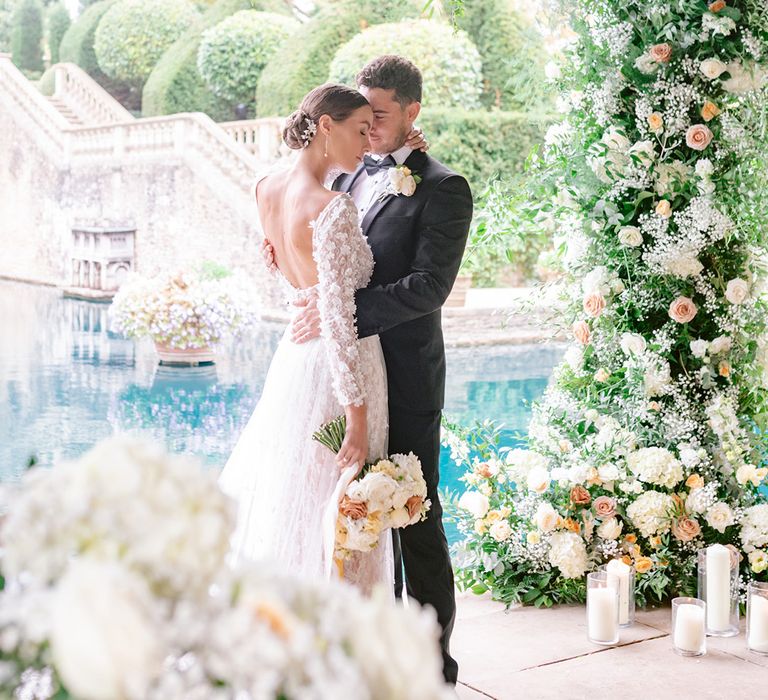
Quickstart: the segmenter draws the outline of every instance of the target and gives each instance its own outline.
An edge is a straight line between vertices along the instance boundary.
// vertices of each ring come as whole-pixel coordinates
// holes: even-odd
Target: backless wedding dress
[[[318,273],[318,285],[308,289],[294,288],[278,270],[277,274],[288,302],[316,294],[321,322],[321,337],[302,344],[292,343],[288,327],[273,357],[259,401],[220,476],[220,488],[238,502],[238,523],[232,544],[234,561],[270,559],[287,572],[309,578],[325,578],[338,574],[332,560],[336,504],[353,474],[351,469],[342,474],[331,451],[310,437],[321,425],[344,413],[343,405],[366,403],[370,461],[386,456],[388,422],[386,371],[378,335],[358,340],[355,315],[354,291],[367,285],[373,270],[373,256],[360,227],[357,209],[350,196],[344,193],[333,198],[311,225],[314,257]],[[383,532],[377,547],[368,553],[355,553],[343,565],[344,578],[368,593],[379,583],[392,591],[393,563],[390,532]]]

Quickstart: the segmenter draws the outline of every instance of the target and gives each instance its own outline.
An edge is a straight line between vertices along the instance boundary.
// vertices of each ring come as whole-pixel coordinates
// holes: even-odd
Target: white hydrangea
[[[531,450],[518,448],[508,451],[506,458],[506,467],[509,478],[516,483],[521,483],[526,481],[528,476],[532,470],[537,469],[547,471],[549,466],[549,459],[535,451]]]
[[[741,522],[741,538],[745,551],[749,552],[768,545],[768,503],[764,503],[747,508],[744,512]]]
[[[588,556],[584,541],[578,534],[570,532],[555,532],[550,539],[549,563],[560,570],[563,577],[573,579],[582,577],[588,568]]]
[[[674,500],[670,495],[650,490],[639,495],[637,499],[627,507],[627,515],[633,524],[643,536],[648,537],[670,531],[670,514],[674,506]]]
[[[647,447],[638,450],[630,454],[628,460],[628,466],[638,479],[644,482],[668,488],[672,488],[683,479],[683,470],[682,465],[674,455],[665,448],[653,447]]]

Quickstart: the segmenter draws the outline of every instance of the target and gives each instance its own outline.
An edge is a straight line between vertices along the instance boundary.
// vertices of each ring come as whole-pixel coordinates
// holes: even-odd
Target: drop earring
[[[325,145],[324,156],[326,158],[328,158],[328,145],[329,135],[326,135]]]

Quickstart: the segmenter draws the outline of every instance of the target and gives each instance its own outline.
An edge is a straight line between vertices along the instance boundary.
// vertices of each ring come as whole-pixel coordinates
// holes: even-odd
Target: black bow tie
[[[365,155],[363,161],[366,172],[370,176],[374,176],[382,170],[386,170],[397,165],[393,157],[389,155],[380,159],[376,159],[369,155]]]

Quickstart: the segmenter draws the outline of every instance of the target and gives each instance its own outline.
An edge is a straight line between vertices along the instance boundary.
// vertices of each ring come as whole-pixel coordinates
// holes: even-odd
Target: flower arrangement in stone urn
[[[135,276],[120,288],[114,299],[111,311],[114,330],[130,338],[150,337],[154,342],[161,364],[194,366],[214,362],[214,347],[227,337],[237,337],[254,325],[258,318],[258,306],[253,289],[243,277],[209,261],[193,271],[182,271],[166,276],[147,277]]]

